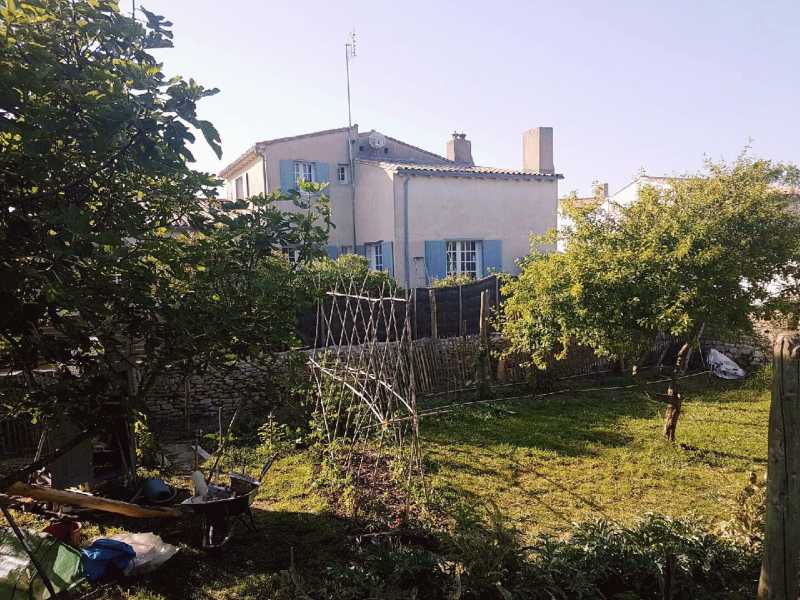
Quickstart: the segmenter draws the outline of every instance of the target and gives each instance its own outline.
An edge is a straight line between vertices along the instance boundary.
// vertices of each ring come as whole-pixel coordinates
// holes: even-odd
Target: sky
[[[361,131],[375,130],[442,155],[452,131],[466,132],[476,164],[510,168],[522,167],[522,132],[536,126],[553,126],[556,171],[565,175],[558,192],[589,195],[593,181],[608,182],[612,193],[644,171],[653,175],[684,174],[702,169],[705,159],[734,160],[748,145],[753,156],[800,164],[800,0],[651,1],[643,0],[546,2],[524,1],[387,1],[163,0],[136,0],[139,5],[172,20],[175,48],[157,52],[167,74],[190,77],[221,92],[199,103],[198,114],[214,123],[222,136],[223,157],[220,162],[205,144],[194,145],[198,168],[216,173],[257,141],[346,126],[347,114],[344,45],[352,29],[357,35],[357,55],[351,63],[352,114]]]

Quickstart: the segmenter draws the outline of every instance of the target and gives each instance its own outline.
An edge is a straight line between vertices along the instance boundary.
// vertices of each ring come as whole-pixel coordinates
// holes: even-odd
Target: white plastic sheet
[[[720,378],[734,380],[742,379],[746,376],[746,372],[737,364],[732,359],[713,348],[708,352],[708,364],[711,371],[714,375]]]
[[[178,547],[164,542],[159,536],[152,533],[122,533],[107,537],[130,545],[136,553],[130,575],[138,575],[148,573],[157,569],[178,552]]]

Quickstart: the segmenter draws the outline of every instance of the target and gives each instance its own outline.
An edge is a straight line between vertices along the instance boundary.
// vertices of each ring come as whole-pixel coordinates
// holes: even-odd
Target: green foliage
[[[454,274],[438,279],[433,279],[431,282],[431,287],[435,288],[456,287],[473,283],[475,280],[470,274]]]
[[[766,472],[762,477],[758,477],[755,472],[751,472],[748,477],[748,483],[737,496],[733,517],[722,525],[722,532],[728,537],[740,544],[751,547],[753,551],[759,555],[762,551],[766,527],[767,493],[767,481]]]
[[[145,10],[144,24],[129,18],[111,0],[24,0],[3,3],[0,25],[0,251],[0,364],[23,372],[25,384],[3,392],[2,411],[43,416],[60,412],[85,425],[97,420],[107,399],[129,394],[134,408],[163,369],[174,366],[186,373],[285,348],[292,342],[294,317],[302,291],[290,264],[272,253],[285,245],[300,246],[305,257],[317,256],[331,221],[321,185],[302,185],[300,193],[253,198],[233,204],[215,201],[216,178],[193,170],[189,146],[198,131],[219,156],[219,137],[212,124],[197,117],[197,102],[217,92],[180,77],[167,78],[150,50],[171,47],[170,22]],[[44,387],[32,372],[43,364],[57,370],[56,383]],[[138,386],[125,378],[132,362],[139,372]],[[293,212],[278,210],[285,201],[294,204]]]
[[[593,348],[604,357],[637,356],[650,345],[659,331],[678,336],[694,336],[704,322],[712,331],[748,330],[750,316],[770,306],[769,285],[777,278],[790,279],[797,267],[800,215],[787,209],[788,198],[773,185],[797,175],[794,169],[744,156],[732,165],[708,163],[709,175],[672,180],[668,188],[643,187],[638,201],[629,207],[615,207],[610,215],[586,205],[566,208],[574,224],[564,235],[566,252],[547,254],[534,249],[523,261],[519,279],[507,279],[503,289],[505,297],[501,328],[512,344],[511,350],[531,354],[535,363],[542,368],[551,354],[566,355],[572,342]]]
[[[298,272],[304,288],[312,299],[318,299],[324,296],[325,292],[333,289],[348,290],[352,284],[352,293],[356,293],[363,287],[364,291],[372,295],[389,295],[397,291],[399,287],[394,280],[387,272],[370,269],[369,262],[365,257],[354,254],[345,254],[340,256],[335,260],[325,257],[316,258],[298,266]]]

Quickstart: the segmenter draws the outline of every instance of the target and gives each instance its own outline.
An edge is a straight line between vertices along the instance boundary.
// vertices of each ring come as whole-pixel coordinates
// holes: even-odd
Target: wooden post
[[[798,573],[800,562],[800,332],[781,332],[774,342],[773,383],[768,436],[768,479],[767,502],[766,539],[757,598],[761,600],[796,600],[800,592]]]
[[[464,324],[463,315],[463,286],[459,284],[458,288],[459,292],[459,307],[458,311],[459,335],[462,336],[466,335],[466,328]]]
[[[481,397],[487,397],[489,390],[488,373],[489,375],[489,356],[488,337],[487,316],[489,297],[489,290],[482,290],[480,297],[479,334],[479,351],[478,370],[479,388]]]
[[[429,291],[430,310],[431,324],[431,337],[434,339],[438,339],[438,319],[435,290],[431,288],[427,291]]]

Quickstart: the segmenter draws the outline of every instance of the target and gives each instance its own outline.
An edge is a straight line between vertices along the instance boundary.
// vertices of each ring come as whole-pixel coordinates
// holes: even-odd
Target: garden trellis
[[[363,478],[365,469],[378,469],[382,463],[401,461],[409,478],[423,476],[418,427],[411,319],[412,307],[408,297],[400,296],[392,284],[385,282],[377,287],[367,285],[368,280],[341,278],[333,290],[327,291],[317,304],[315,343],[308,359],[321,431],[331,463],[347,475]]]

